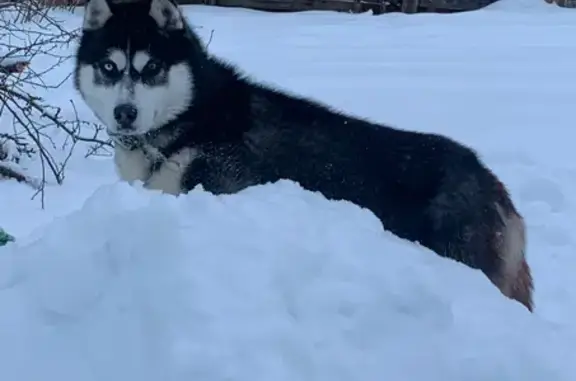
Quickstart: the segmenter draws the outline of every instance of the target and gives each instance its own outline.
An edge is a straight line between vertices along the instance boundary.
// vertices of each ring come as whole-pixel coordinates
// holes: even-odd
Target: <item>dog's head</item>
[[[75,85],[87,104],[113,135],[140,135],[161,127],[175,119],[189,107],[192,101],[194,89],[192,69],[189,63],[190,51],[189,28],[181,12],[171,0],[89,0],[85,8],[82,37],[78,48],[75,75]]]

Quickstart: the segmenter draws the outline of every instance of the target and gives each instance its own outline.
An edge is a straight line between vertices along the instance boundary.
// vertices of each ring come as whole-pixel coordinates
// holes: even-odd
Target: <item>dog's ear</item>
[[[150,15],[156,22],[160,28],[172,31],[173,30],[183,30],[185,24],[184,19],[176,4],[175,4],[170,0],[151,0],[150,9]]]
[[[95,30],[100,28],[104,26],[104,25],[112,15],[111,10],[106,0],[89,0],[85,7],[85,12],[83,26],[83,30],[88,31]]]

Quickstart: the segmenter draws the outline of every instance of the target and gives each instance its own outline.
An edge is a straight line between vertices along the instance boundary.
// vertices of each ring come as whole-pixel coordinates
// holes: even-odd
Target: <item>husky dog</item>
[[[120,178],[128,182],[141,181],[149,188],[175,195],[189,191],[199,184],[214,194],[233,193],[253,185],[289,179],[309,190],[321,192],[326,198],[347,200],[372,211],[387,229],[402,238],[419,243],[442,256],[456,260],[481,271],[507,296],[518,301],[532,311],[532,278],[525,257],[525,226],[505,187],[472,150],[444,136],[404,131],[337,112],[317,102],[285,93],[257,83],[243,76],[232,66],[208,54],[201,40],[187,23],[180,10],[171,0],[90,0],[85,7],[83,31],[76,58],[75,85],[87,104],[104,124],[115,145],[115,162]]]

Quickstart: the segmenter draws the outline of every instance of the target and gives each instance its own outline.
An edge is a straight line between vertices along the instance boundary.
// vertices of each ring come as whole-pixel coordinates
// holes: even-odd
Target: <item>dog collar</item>
[[[115,144],[129,151],[141,150],[145,156],[149,161],[148,175],[145,177],[144,182],[146,185],[152,175],[166,160],[162,152],[148,144],[146,140],[147,136],[143,135],[135,136],[123,136],[113,135],[111,138]]]
[[[143,145],[144,141],[144,137],[134,136],[120,136],[116,135],[111,137],[112,141],[116,144],[125,149],[131,151],[135,150],[139,148]]]
[[[115,145],[118,145],[126,150],[131,151],[141,148],[145,144],[147,139],[146,135],[129,136],[123,135],[110,135],[110,139],[111,138]]]

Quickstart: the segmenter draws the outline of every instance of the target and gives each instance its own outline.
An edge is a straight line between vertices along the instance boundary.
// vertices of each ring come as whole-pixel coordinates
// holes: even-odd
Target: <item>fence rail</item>
[[[201,4],[228,7],[239,7],[272,12],[291,12],[317,10],[357,13],[371,11],[375,14],[398,11],[407,13],[428,12],[452,12],[477,10],[498,0],[175,0],[180,4]],[[83,5],[86,0],[34,0],[51,5]],[[0,4],[6,5],[27,0],[0,0]],[[566,3],[572,3],[576,0],[545,0]]]
[[[238,7],[275,12],[289,12],[313,10],[325,10],[358,13],[370,10],[377,14],[393,11],[401,11],[406,13],[429,12],[449,12],[466,11],[479,9],[492,3],[498,0],[179,0],[179,4],[203,4],[227,7]]]

